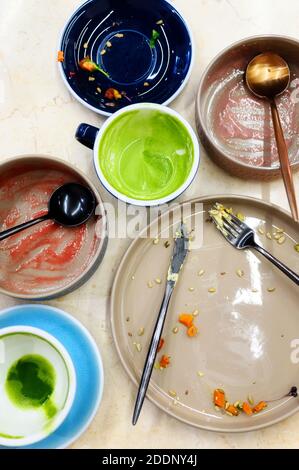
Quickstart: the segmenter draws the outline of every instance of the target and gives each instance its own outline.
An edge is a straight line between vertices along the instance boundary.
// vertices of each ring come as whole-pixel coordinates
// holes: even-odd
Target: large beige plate
[[[247,223],[257,231],[257,240],[295,271],[299,272],[299,255],[293,247],[299,242],[298,225],[285,213],[278,208],[254,199],[234,196],[218,196],[193,201],[193,217],[186,217],[189,227],[195,224],[197,228],[190,252],[183,268],[170,305],[163,334],[165,345],[158,358],[164,353],[171,356],[171,364],[167,370],[154,370],[147,397],[166,412],[186,423],[209,430],[231,432],[254,430],[278,422],[299,410],[299,399],[289,397],[270,403],[265,412],[249,417],[243,414],[235,418],[215,410],[212,402],[212,393],[215,388],[223,388],[231,402],[246,400],[250,394],[256,403],[261,400],[272,400],[286,395],[293,386],[299,386],[299,365],[290,359],[296,359],[296,350],[292,348],[292,342],[299,337],[298,287],[258,254],[252,251],[240,252],[231,247],[211,223],[207,222],[207,211],[216,200],[246,215]],[[139,381],[154,324],[162,299],[172,246],[166,248],[163,240],[154,245],[153,239],[139,237],[134,241],[121,262],[114,283],[112,295],[112,326],[115,343],[122,362],[129,375],[135,383]],[[178,324],[178,315],[182,312],[192,312],[196,310],[200,311],[195,321],[200,333],[197,338],[189,338],[183,325]],[[261,227],[267,232],[273,233],[277,228],[284,228],[287,240],[281,245],[258,232]],[[167,219],[169,214],[163,215],[160,236],[167,235],[167,228],[172,225],[177,226],[180,216],[177,210]],[[244,270],[244,277],[238,277],[236,270]],[[170,397],[169,391],[176,392],[178,398]],[[180,329],[176,335],[172,330],[176,325]],[[137,331],[144,327],[144,334],[139,336]],[[209,293],[209,288],[216,288],[216,294]],[[162,284],[155,283],[156,278],[161,278]],[[153,281],[153,288],[148,287],[148,281]],[[206,271],[202,276],[197,275],[200,270]],[[143,347],[138,353],[136,343]]]

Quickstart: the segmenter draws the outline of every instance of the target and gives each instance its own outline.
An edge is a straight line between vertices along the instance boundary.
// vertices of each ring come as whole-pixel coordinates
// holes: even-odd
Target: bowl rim
[[[222,57],[238,46],[246,45],[258,40],[276,39],[291,43],[299,48],[299,40],[291,36],[275,34],[261,34],[259,35],[248,36],[240,40],[235,41],[218,52],[217,55],[212,58],[205,69],[200,81],[196,99],[196,113],[198,120],[198,127],[200,127],[205,137],[213,149],[214,148],[220,154],[222,158],[228,160],[243,169],[243,170],[254,171],[258,174],[267,173],[275,173],[280,170],[280,166],[276,167],[262,167],[248,164],[234,158],[230,154],[225,152],[211,139],[211,135],[205,120],[203,116],[201,102],[201,96],[204,83],[212,68],[217,62]],[[299,167],[299,161],[291,164],[292,169]]]
[[[195,41],[193,33],[190,24],[181,10],[172,0],[164,0],[165,2],[170,4],[177,12],[182,19],[188,33],[190,39],[191,51],[191,59],[188,71],[183,81],[178,89],[165,101],[161,105],[166,106],[176,99],[181,93],[186,86],[191,76],[194,67],[195,61]],[[116,113],[101,110],[93,106],[88,103],[77,94],[73,89],[67,79],[64,73],[62,63],[58,61],[58,68],[62,79],[68,90],[74,98],[84,106],[94,112],[100,115],[105,116],[110,116]],[[70,15],[64,25],[59,36],[57,51],[61,50],[62,41],[65,33],[71,21],[78,11],[82,9],[85,5],[89,3],[94,0],[87,0],[75,8]]]
[[[44,293],[32,294],[24,294],[8,290],[0,286],[0,293],[16,299],[33,301],[48,300],[67,294],[81,285],[89,274],[92,275],[98,266],[105,254],[108,240],[108,221],[105,207],[99,192],[88,176],[74,164],[72,165],[66,160],[46,154],[33,153],[31,154],[23,154],[7,158],[0,162],[0,169],[9,164],[25,163],[29,159],[33,161],[38,159],[48,161],[48,162],[64,166],[74,173],[77,173],[80,178],[91,188],[95,195],[97,204],[100,209],[102,224],[102,233],[98,248],[97,249],[90,264],[86,268],[80,275],[64,286],[53,289]]]
[[[44,430],[28,437],[17,439],[6,438],[0,436],[0,445],[8,447],[21,447],[37,443],[56,431],[66,418],[70,411],[74,402],[76,392],[77,384],[75,368],[72,360],[68,352],[61,342],[52,335],[40,328],[22,325],[9,326],[11,327],[0,328],[0,341],[1,338],[10,334],[30,334],[39,338],[47,342],[53,348],[57,351],[63,360],[67,370],[69,387],[66,400],[62,408],[59,412],[57,418],[54,419],[54,425],[50,432]]]
[[[96,138],[93,149],[93,160],[96,173],[100,181],[107,191],[115,197],[123,202],[137,206],[147,207],[151,207],[165,204],[179,197],[192,183],[197,173],[200,161],[200,146],[195,132],[189,122],[176,111],[164,105],[153,103],[139,103],[130,105],[119,110],[108,118],[101,127]],[[183,125],[191,138],[194,150],[193,161],[192,167],[185,182],[177,189],[168,195],[158,199],[148,200],[134,199],[120,192],[110,184],[102,172],[99,162],[98,153],[100,142],[106,131],[120,115],[128,113],[135,110],[139,110],[141,109],[149,109],[156,110],[174,117]]]

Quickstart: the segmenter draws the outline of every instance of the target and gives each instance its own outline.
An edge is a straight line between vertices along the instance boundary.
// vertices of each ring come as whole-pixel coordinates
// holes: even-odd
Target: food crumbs
[[[194,292],[195,288],[194,290],[194,287],[189,287],[189,289],[187,289],[191,292]]]
[[[119,33],[115,34],[115,37],[119,38],[123,38],[124,36],[124,34],[122,33]]]
[[[204,375],[204,373],[200,371],[199,372],[198,370],[197,375],[202,378]]]
[[[166,369],[170,364],[170,357],[165,355],[163,355],[159,362],[159,364],[161,369]]]
[[[128,323],[130,321],[130,317],[127,317],[126,320]]]
[[[153,240],[153,244],[156,245],[159,243],[159,238],[157,238]]]
[[[156,278],[155,281],[157,285],[158,283],[158,285],[162,283],[161,279],[160,278]]]
[[[88,43],[87,42],[83,44],[83,48],[86,49],[88,48]]]
[[[198,276],[201,277],[205,272],[202,268],[199,272],[198,270]]]
[[[156,24],[158,25],[162,25],[163,24],[163,20],[161,19],[157,21]]]
[[[101,49],[100,55],[102,55],[106,54],[106,50],[104,48],[102,51]]]
[[[245,215],[243,213],[239,212],[236,214],[236,217],[242,222],[246,221],[245,220]]]
[[[63,62],[64,60],[64,52],[62,51],[58,51],[57,60],[59,62]]]
[[[275,292],[276,290],[276,288],[275,287],[271,287],[267,289],[269,293]]]
[[[216,289],[214,288],[210,288],[209,287],[208,292],[212,294],[216,293]]]
[[[172,331],[174,334],[177,334],[179,330],[178,327],[174,327]]]
[[[138,332],[138,336],[142,336],[144,334],[145,330],[143,327],[139,329]]]
[[[90,81],[95,81],[95,77],[93,77],[89,76],[88,79]]]
[[[165,248],[168,248],[170,246],[170,242],[168,241],[167,240],[164,244]]]
[[[141,352],[142,348],[141,344],[139,343],[134,342],[133,344],[138,352]]]
[[[282,245],[286,240],[286,238],[283,234],[283,236],[280,236],[282,237],[278,239],[278,244]]]
[[[145,87],[149,87],[149,82],[144,82],[143,86]]]
[[[107,47],[110,48],[112,47],[112,43],[109,41],[107,41],[106,44]]]
[[[164,338],[161,338],[159,342],[158,349],[157,347],[157,352],[160,352],[161,350],[164,346],[165,342]]]
[[[266,237],[270,240],[272,240],[272,236],[270,232],[267,232]]]
[[[169,395],[169,396],[173,397],[171,398],[176,398],[177,397],[177,393],[175,391],[171,390],[170,389],[168,393]]]
[[[238,269],[236,272],[237,276],[241,278],[243,277],[245,273],[244,272],[242,269]]]
[[[299,244],[296,244],[294,247],[295,251],[299,253]]]
[[[258,230],[259,234],[264,235],[265,233],[264,229],[260,227]]]
[[[147,285],[149,288],[153,288],[153,284],[152,281],[148,281],[147,284]]]

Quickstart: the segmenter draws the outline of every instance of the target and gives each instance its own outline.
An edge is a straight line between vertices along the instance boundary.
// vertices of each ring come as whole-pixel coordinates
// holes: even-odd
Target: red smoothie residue
[[[47,293],[52,290],[68,285],[86,269],[95,254],[99,241],[95,231],[96,219],[94,218],[86,224],[76,228],[66,228],[58,225],[52,221],[46,221],[0,242],[0,260],[1,264],[0,281],[0,287],[20,294],[34,294]],[[46,212],[49,198],[55,189],[64,183],[77,180],[73,175],[59,170],[30,170],[23,169],[15,173],[11,172],[0,177],[0,231],[4,230],[15,225],[39,216]]]

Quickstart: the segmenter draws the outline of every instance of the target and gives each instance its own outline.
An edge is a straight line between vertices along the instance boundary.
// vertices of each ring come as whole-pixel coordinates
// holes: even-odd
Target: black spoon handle
[[[299,275],[290,269],[284,264],[259,245],[255,244],[253,247],[270,261],[279,269],[285,274],[294,282],[298,285],[299,285]]]
[[[26,222],[1,232],[0,233],[0,241],[4,240],[5,239],[30,227],[41,222],[50,218],[48,213],[45,215],[40,217]]]
[[[170,300],[174,287],[174,282],[168,280],[165,293],[161,307],[156,324],[154,330],[149,349],[146,359],[140,383],[136,400],[132,422],[134,426],[136,424],[140,414],[149,384],[159,344],[161,337],[164,324]]]

